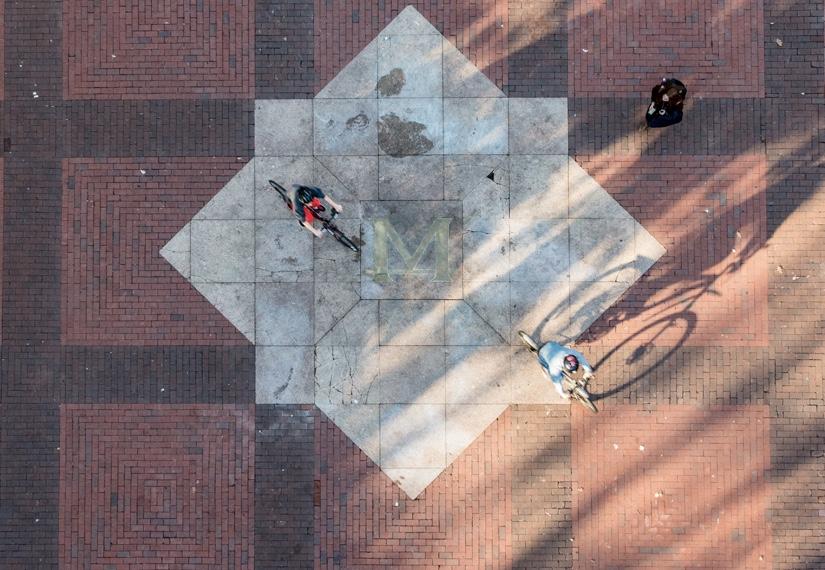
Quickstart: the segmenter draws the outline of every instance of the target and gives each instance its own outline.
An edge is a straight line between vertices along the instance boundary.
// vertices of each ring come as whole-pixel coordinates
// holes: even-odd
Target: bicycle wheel
[[[353,242],[335,226],[331,224],[327,224],[326,229],[332,234],[335,239],[354,252],[358,253],[359,249],[357,245]]]
[[[522,330],[518,330],[518,334],[524,344],[529,348],[531,352],[536,353],[539,351],[539,346],[532,338],[529,334]]]
[[[571,394],[576,400],[593,413],[598,413],[598,410],[595,405],[590,399],[589,393],[580,386],[577,386],[572,392]]]

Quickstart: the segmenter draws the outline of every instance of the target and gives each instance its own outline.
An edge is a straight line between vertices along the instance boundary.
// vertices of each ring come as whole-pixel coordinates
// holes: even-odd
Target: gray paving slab
[[[445,345],[492,346],[505,344],[509,342],[487,323],[472,306],[461,300],[456,301],[445,301],[444,325],[445,329]]]
[[[256,341],[258,345],[311,345],[314,339],[312,314],[310,310],[314,299],[312,287],[302,283],[258,283],[255,290],[256,328]]]
[[[530,281],[545,283],[565,280],[569,277],[570,265],[570,235],[567,220],[536,220],[532,221],[510,220],[510,249],[509,253],[510,271],[509,276],[511,281],[516,282]]]
[[[507,186],[507,179],[508,161],[506,156],[498,155],[444,155],[444,175],[445,199],[452,200],[461,200],[471,197],[479,187],[491,184],[502,185],[506,190]],[[487,177],[492,176],[492,180]]]
[[[379,97],[440,97],[442,93],[442,39],[440,35],[428,34],[386,35],[380,37],[378,47],[378,77],[376,88]]]
[[[380,463],[380,419],[379,405],[361,405],[330,404],[319,402],[318,406],[329,419],[336,425],[376,464]]]
[[[557,393],[550,380],[543,372],[535,356],[524,346],[512,347],[511,363],[512,404],[558,404],[569,405]],[[541,337],[541,343],[556,339]]]
[[[357,304],[360,299],[359,291],[360,287],[357,283],[351,283],[334,281],[332,282],[316,282],[314,286],[314,338],[316,343]]]
[[[309,99],[292,99],[262,100],[255,101],[255,156],[311,155],[313,151],[313,101]]]
[[[359,254],[350,250],[329,235],[325,235],[321,238],[313,238],[312,245],[314,249],[314,274],[316,283],[337,281],[342,282],[355,282],[360,281],[360,268],[361,262]],[[335,224],[342,232],[357,244],[361,239],[361,224],[359,219],[336,219]],[[305,233],[309,235],[309,231],[301,230]]]
[[[374,39],[357,55],[316,95],[315,99],[342,98],[376,98],[377,64],[377,58],[379,38]]]
[[[255,282],[313,282],[313,236],[307,231],[300,229],[295,221],[289,220],[262,220],[255,223]]]
[[[380,402],[385,403],[444,403],[446,398],[446,384],[445,351],[443,346],[381,346],[379,351],[380,371]]]
[[[510,216],[513,218],[533,220],[555,218],[567,218],[569,213],[569,192],[568,157],[549,155],[510,156]]]
[[[197,220],[214,219],[232,220],[254,219],[255,195],[255,163],[252,159],[239,172],[235,174],[219,192],[193,217]]]
[[[249,253],[254,251],[255,229],[254,222],[250,220],[192,220],[191,225],[191,282],[221,282],[226,283],[255,282],[255,269],[254,256]]]
[[[569,315],[569,283],[566,281],[550,283],[530,282],[511,283],[511,316],[512,322],[511,343],[518,343],[517,330],[524,330],[536,338],[544,340],[560,340],[569,329],[570,320]]]
[[[447,39],[443,38],[444,97],[458,97],[462,98],[473,97],[494,98],[499,97],[504,98],[505,94],[480,70],[474,65]]]
[[[455,346],[447,348],[446,398],[449,404],[509,404],[512,398],[512,389],[510,371],[510,360],[511,348],[507,346],[486,347],[470,346]]]
[[[481,281],[485,282],[498,281],[506,281],[510,279],[509,249],[510,245],[509,224],[504,220],[499,227],[494,227],[488,230],[465,230],[463,238],[463,277],[465,281]]]
[[[567,98],[509,98],[508,102],[509,116],[509,138],[511,154],[539,154],[562,155],[566,156],[568,152],[568,117]]]
[[[377,99],[316,99],[314,103],[314,150],[316,155],[376,155],[378,146]]]
[[[380,154],[395,156],[411,156],[444,153],[443,101],[440,97],[424,98],[392,98],[378,99],[378,146]]]
[[[572,281],[620,281],[631,284],[637,277],[635,266],[635,222],[632,218],[628,219],[611,218],[598,220],[586,219],[575,219],[570,221],[570,276]]]
[[[274,219],[295,219],[294,214],[287,208],[279,194],[268,184],[268,180],[273,179],[291,193],[293,189],[293,184],[313,185],[314,181],[313,162],[312,157],[256,157],[254,161],[255,213],[255,219],[259,220]]]
[[[160,251],[161,256],[168,262],[187,280],[191,278],[190,249],[190,235],[191,223],[185,225],[179,232],[168,241]]]
[[[256,404],[311,404],[315,402],[314,383],[314,349],[310,346],[256,346]]]
[[[446,98],[444,102],[444,153],[453,155],[478,154],[508,154],[507,100],[502,98]]]
[[[361,300],[342,316],[326,335],[320,339],[317,346],[328,346],[332,345],[345,346],[378,347],[379,340],[378,301]]]
[[[359,346],[355,345],[343,346],[316,346],[314,367],[315,377],[315,402],[333,404],[364,404],[379,403],[379,356],[377,347]]]
[[[444,320],[445,316],[444,301],[436,300],[381,300],[379,305],[380,345],[441,345],[445,344]]]
[[[632,219],[632,216],[571,157],[568,157],[570,182],[569,189],[569,213],[571,218],[588,218],[603,219],[616,218],[625,220]]]
[[[378,156],[324,156],[316,158],[317,162],[322,163],[332,175],[346,187],[348,196],[335,196],[336,201],[344,200],[345,205],[348,200],[356,199],[365,201],[378,199]]]
[[[464,301],[472,306],[474,310],[504,338],[508,340],[511,336],[511,284],[507,281],[503,282],[475,281],[469,282],[465,281],[463,285]]]
[[[380,409],[380,421],[381,467],[387,469],[411,467],[416,468],[444,468],[446,464],[446,404],[381,404]]]
[[[446,405],[446,450],[447,464],[451,463],[484,432],[486,428],[496,420],[507,407],[507,403],[498,403],[496,404],[476,404],[472,405],[450,404]]]
[[[251,342],[255,342],[255,304],[254,283],[214,283],[196,282],[192,285],[234,326]]]
[[[577,338],[611,306],[617,301],[628,287],[628,283],[603,281],[593,282],[579,282],[571,281],[570,286],[569,311],[570,315],[570,327],[565,334],[573,339]]]
[[[437,155],[393,157],[386,155],[382,155],[379,160],[379,194],[381,200],[442,200],[444,192],[444,156]]]

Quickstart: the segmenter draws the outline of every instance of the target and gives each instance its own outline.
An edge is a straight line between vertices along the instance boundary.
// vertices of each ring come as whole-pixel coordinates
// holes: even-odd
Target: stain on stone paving
[[[352,129],[356,128],[359,129],[364,129],[369,125],[370,121],[368,116],[364,113],[360,113],[353,117],[352,117],[346,121],[346,129]]]
[[[403,120],[394,113],[381,116],[378,125],[378,141],[380,149],[387,154],[394,157],[417,155],[424,155],[433,148],[434,143],[423,134],[427,126],[419,122]]]
[[[376,84],[376,88],[380,95],[385,97],[399,95],[406,83],[405,75],[402,69],[398,68],[394,68],[387,74],[381,77]]]

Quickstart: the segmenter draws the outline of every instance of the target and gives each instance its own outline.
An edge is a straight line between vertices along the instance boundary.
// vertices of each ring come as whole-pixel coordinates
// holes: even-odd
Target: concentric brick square
[[[770,414],[767,406],[746,406],[703,410],[686,406],[665,406],[650,410],[634,407],[605,408],[599,415],[590,415],[575,408],[572,415],[573,531],[583,568],[771,568],[772,543],[767,514],[771,494],[766,476],[770,466]]]
[[[116,100],[226,98],[251,98],[254,91],[254,3],[249,0],[157,0],[150,3],[132,0],[116,3],[91,0],[69,0],[63,4],[63,28],[64,96],[68,99],[112,99]]]
[[[160,249],[244,164],[232,158],[125,159],[70,159],[63,162],[63,182],[61,282],[61,339],[63,344],[92,346],[97,345],[246,345],[246,339],[160,256]]]
[[[130,568],[157,568],[252,569],[254,565],[253,545],[254,503],[254,415],[251,406],[93,406],[65,405],[61,407],[60,472],[60,525],[59,540],[61,568],[72,569],[122,567],[127,559]]]
[[[748,0],[731,4],[709,0],[615,0],[573,0],[568,27],[569,83],[570,95],[602,97],[612,95],[636,96],[647,92],[665,76],[675,76],[685,82],[692,96],[715,97],[764,97],[763,0]]]
[[[767,164],[764,155],[744,154],[733,157],[684,156],[667,158],[648,156],[578,156],[577,161],[668,250],[658,262],[591,326],[583,339],[613,346],[628,340],[662,346],[768,346],[768,261],[765,246],[768,234],[766,216]]]

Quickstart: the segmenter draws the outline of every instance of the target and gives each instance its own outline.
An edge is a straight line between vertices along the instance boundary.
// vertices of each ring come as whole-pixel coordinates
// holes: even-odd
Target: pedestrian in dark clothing
[[[645,116],[647,128],[659,128],[669,126],[681,122],[683,114],[683,105],[687,92],[686,88],[683,83],[674,78],[663,78],[661,82],[652,89],[651,102]]]

